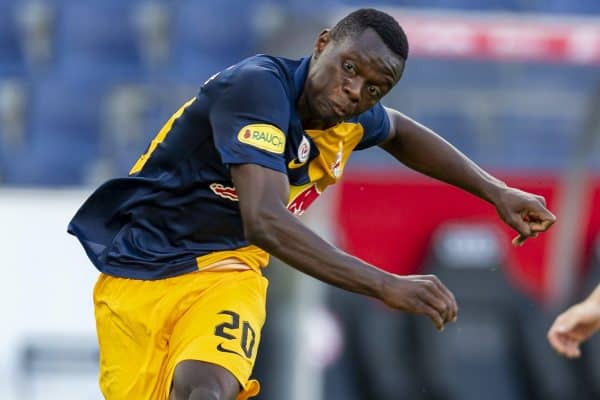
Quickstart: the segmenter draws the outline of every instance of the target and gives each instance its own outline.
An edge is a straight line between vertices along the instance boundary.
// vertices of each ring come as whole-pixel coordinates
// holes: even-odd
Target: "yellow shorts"
[[[168,400],[174,370],[177,364],[184,360],[199,360],[219,365],[230,371],[239,381],[243,389],[237,400],[247,399],[258,394],[260,387],[257,381],[249,380],[256,357],[262,327],[266,316],[265,307],[268,282],[260,273],[253,270],[240,271],[208,271],[196,272],[162,280],[148,281],[119,278],[101,274],[94,289],[94,302],[100,353],[100,387],[107,400]]]

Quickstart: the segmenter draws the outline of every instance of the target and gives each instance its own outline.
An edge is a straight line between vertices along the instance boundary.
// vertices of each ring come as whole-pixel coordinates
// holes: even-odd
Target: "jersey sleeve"
[[[362,125],[364,132],[363,137],[355,149],[358,150],[362,150],[379,144],[387,138],[390,128],[390,122],[387,113],[382,105],[379,102],[369,110],[358,116],[358,122]]]
[[[281,79],[272,71],[263,69],[247,69],[239,71],[226,71],[227,76],[222,78],[216,77],[211,85],[216,85],[209,91],[218,92],[213,95],[214,102],[210,110],[210,121],[216,148],[225,164],[237,164],[252,163],[285,173],[286,169],[284,154],[290,115],[289,100]]]

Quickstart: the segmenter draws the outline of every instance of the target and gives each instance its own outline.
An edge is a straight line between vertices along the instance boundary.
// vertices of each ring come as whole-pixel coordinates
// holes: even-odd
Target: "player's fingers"
[[[571,338],[567,335],[561,334],[555,331],[550,331],[548,334],[548,339],[551,345],[555,351],[564,356],[571,358],[578,357],[580,354],[579,346],[579,342]]]
[[[433,275],[427,275],[426,278],[432,281],[435,285],[437,289],[443,296],[445,302],[448,308],[446,315],[445,322],[456,321],[458,313],[458,306],[454,295],[441,281],[437,276]]]
[[[554,221],[546,220],[543,221],[535,222],[529,222],[529,224],[531,231],[535,233],[542,232],[546,231],[553,225]]]
[[[439,312],[432,307],[425,303],[423,301],[420,306],[421,310],[422,313],[429,317],[436,328],[437,330],[442,331],[443,331],[444,327],[444,321],[442,317]]]
[[[556,217],[540,203],[534,203],[538,209],[534,209],[526,210],[517,216],[514,214],[508,222],[519,234],[511,243],[515,246],[521,246],[530,237],[535,237],[537,233],[547,231],[556,221]]]
[[[540,222],[528,222],[530,230],[530,234],[527,236],[521,233],[515,237],[514,237],[512,241],[512,245],[517,247],[523,245],[525,241],[529,238],[533,238],[537,237],[539,233],[548,230],[553,223],[549,221],[544,221]]]
[[[520,234],[519,234],[512,239],[512,245],[516,247],[521,246],[522,246],[527,239],[527,237]]]
[[[560,353],[569,358],[575,358],[579,357],[581,353],[579,347],[579,342],[569,337],[559,335],[559,340],[561,344],[559,353]]]
[[[579,358],[581,355],[581,350],[579,348],[575,348],[574,350],[567,355],[567,357],[572,358]]]
[[[421,294],[421,300],[428,304],[438,311],[442,316],[445,322],[451,320],[451,315],[454,314],[452,299],[446,292],[444,287],[436,276],[432,275],[422,275],[418,277],[422,282],[424,291]]]
[[[577,319],[574,312],[572,312],[573,308],[571,308],[557,317],[551,328],[551,331],[555,331],[559,334],[567,334],[571,332],[575,328],[577,324]]]
[[[579,357],[581,353],[579,346],[584,337],[576,335],[576,329],[578,322],[576,315],[573,308],[571,308],[558,316],[549,330],[547,336],[550,343],[555,350],[566,357],[573,358]]]
[[[561,336],[556,330],[550,329],[547,335],[547,338],[551,346],[558,352],[562,353],[564,350],[566,346],[563,340],[561,340]]]
[[[579,357],[581,354],[580,347],[579,349],[580,342],[575,340],[570,340],[567,342],[566,353],[567,351],[567,356],[573,358]]]
[[[544,197],[539,195],[535,195],[535,198],[545,207],[547,206],[546,201]]]
[[[519,233],[519,235],[526,238],[531,236],[531,230],[529,225],[523,218],[522,214],[513,214],[508,221],[509,225]]]
[[[434,283],[430,281],[426,281],[426,289],[421,293],[419,297],[422,302],[435,310],[439,314],[442,319],[443,323],[449,321],[449,316],[451,313],[451,306],[443,293],[436,287]]]
[[[544,230],[546,230],[556,222],[556,216],[543,206],[540,210],[527,210],[523,218],[528,221],[530,225],[538,226]]]

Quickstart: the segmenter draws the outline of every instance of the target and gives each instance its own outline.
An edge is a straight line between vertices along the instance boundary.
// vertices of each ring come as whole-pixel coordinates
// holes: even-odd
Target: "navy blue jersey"
[[[325,188],[339,180],[351,151],[377,145],[386,138],[389,131],[389,120],[381,104],[358,116],[326,130],[304,130],[294,107],[304,85],[310,58],[295,61],[257,54],[217,74],[204,83],[197,95],[182,106],[165,124],[133,167],[129,176],[108,181],[97,189],[78,211],[70,223],[68,231],[78,237],[91,260],[100,271],[110,275],[146,280],[159,279],[197,270],[221,260],[235,258],[256,269],[267,265],[268,254],[248,242],[244,236],[237,195],[230,176],[229,166],[233,164],[253,163],[287,174],[290,182],[289,210],[299,216]]]

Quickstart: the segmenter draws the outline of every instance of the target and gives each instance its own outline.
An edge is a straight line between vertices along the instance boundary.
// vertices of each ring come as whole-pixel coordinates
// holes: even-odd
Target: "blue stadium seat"
[[[64,2],[59,8],[57,23],[57,42],[58,64],[59,69],[66,76],[101,78],[110,77],[114,75],[130,77],[138,75],[142,67],[138,33],[135,27],[134,16],[136,1],[106,1],[100,2],[82,1]]]
[[[25,80],[13,79],[4,80],[0,76],[0,182],[2,182],[6,166],[13,154],[14,154],[24,149],[27,139],[27,131],[28,121],[29,87]]]
[[[257,3],[244,0],[208,0],[200,2],[193,0],[182,0],[178,7],[174,21],[174,31],[173,36],[174,56],[173,61],[175,69],[184,75],[191,74],[193,79],[202,81],[214,73],[246,57],[254,54],[256,46],[256,35],[253,27],[254,19],[254,13]]]
[[[490,163],[517,170],[535,170],[558,171],[566,166],[574,144],[574,139],[577,133],[578,126],[574,126],[570,121],[559,116],[552,118],[538,118],[509,115],[504,115],[495,119],[496,135],[499,139],[496,145],[485,157]]]
[[[478,143],[480,135],[475,131],[471,121],[469,121],[468,116],[457,112],[453,113],[446,112],[440,113],[424,115],[418,120],[433,130],[462,151],[468,156],[476,160],[480,158],[480,150]]]
[[[411,117],[433,130],[468,156],[478,162],[485,162],[480,143],[480,134],[476,131],[472,122],[468,118],[468,116],[457,112],[431,113],[425,112],[417,114],[411,114]],[[397,162],[391,158],[383,157],[380,151],[371,151],[367,150],[352,155],[353,164],[367,164],[384,167],[385,166],[392,167],[396,166]]]
[[[459,87],[463,88],[478,87],[496,87],[498,78],[502,72],[502,67],[492,62],[484,61],[429,58],[421,58],[409,57],[400,85],[402,87],[417,87],[438,88]]]
[[[12,154],[6,163],[5,180],[9,184],[42,185],[75,185],[85,183],[86,176],[96,159],[100,148],[99,135],[103,104],[103,87],[88,84],[83,85],[73,82],[64,82],[57,80],[48,80],[39,83],[35,89],[31,105],[31,127],[28,148],[23,154]]]
[[[501,10],[510,10],[512,11],[522,9],[521,1],[517,0],[492,0],[488,1],[470,0],[376,0],[367,3],[369,6],[378,7],[394,6],[422,8],[437,8],[456,9],[476,11]],[[342,0],[341,3],[358,7],[365,6],[365,1],[357,0]]]
[[[472,0],[434,0],[432,1],[428,1],[432,7],[441,8],[457,9],[475,11],[517,11],[521,9],[521,0],[490,0],[486,1]]]
[[[2,0],[0,3],[0,77],[12,74],[21,73],[24,66],[24,59],[23,50],[20,44],[19,32],[16,15],[17,11],[16,2]]]
[[[600,14],[600,2],[596,0],[579,0],[575,1],[571,0],[549,0],[547,1],[541,1],[539,5],[541,11],[548,11],[554,13],[581,14]]]

